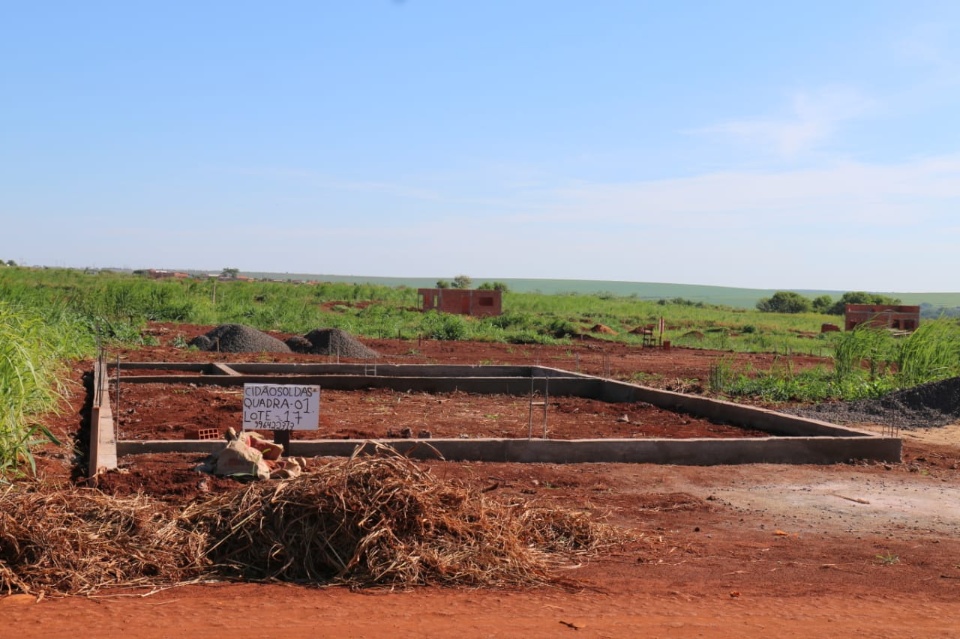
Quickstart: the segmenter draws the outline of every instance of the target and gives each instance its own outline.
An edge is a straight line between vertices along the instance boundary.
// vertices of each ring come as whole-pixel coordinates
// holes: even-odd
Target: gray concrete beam
[[[722,465],[763,463],[786,464],[830,464],[862,459],[897,462],[901,454],[901,439],[880,437],[851,439],[803,437],[795,438],[707,439],[674,440],[652,439],[583,440],[473,439],[388,440],[381,442],[402,454],[419,459],[441,458],[453,461],[514,462],[527,463],[637,463],[695,465]],[[168,452],[212,453],[223,448],[224,443],[220,441],[155,440],[151,441],[122,441],[118,443],[118,452],[123,455]],[[351,456],[361,447],[372,453],[376,444],[357,440],[293,440],[289,454],[296,456]]]
[[[94,372],[92,405],[91,409],[88,466],[88,477],[92,477],[103,471],[117,468],[118,453],[112,412],[110,402],[107,366],[101,363],[95,366]]]
[[[235,376],[217,375],[154,375],[121,377],[122,382],[128,384],[158,383],[233,386],[249,383],[283,383],[320,385],[322,389],[337,390],[360,390],[370,388],[386,388],[399,392],[418,392],[435,393],[459,391],[482,394],[502,394],[525,396],[530,393],[531,381],[530,377],[491,377],[487,378],[471,377],[398,377],[331,375],[308,375],[284,376],[261,374],[240,374]],[[549,381],[549,395],[561,395],[594,397],[600,394],[602,379],[588,379],[554,378]],[[542,391],[542,385],[538,384],[537,390]]]

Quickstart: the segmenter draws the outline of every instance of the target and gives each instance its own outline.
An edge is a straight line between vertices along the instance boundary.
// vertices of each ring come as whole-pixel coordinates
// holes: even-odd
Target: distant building
[[[502,292],[497,290],[422,288],[418,290],[418,307],[423,311],[436,310],[441,312],[468,315],[480,317],[495,316],[502,314]]]
[[[905,331],[913,331],[918,328],[920,321],[920,306],[890,305],[849,304],[845,305],[845,329],[849,331],[864,323],[873,327]]]

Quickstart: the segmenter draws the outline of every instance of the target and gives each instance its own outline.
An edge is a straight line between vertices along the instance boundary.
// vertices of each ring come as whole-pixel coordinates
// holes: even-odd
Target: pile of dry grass
[[[209,559],[245,578],[308,582],[333,582],[363,587],[447,584],[475,586],[533,585],[551,581],[550,568],[560,562],[564,553],[585,552],[619,539],[612,529],[588,521],[582,514],[529,509],[485,498],[483,494],[453,483],[441,482],[406,458],[393,456],[334,461],[321,471],[288,482],[251,484],[242,491],[220,496],[188,508],[183,516],[218,541]]]
[[[0,495],[0,593],[17,591],[33,594],[91,594],[104,588],[120,586],[133,587],[177,583],[197,577],[206,567],[203,538],[177,524],[178,510],[143,496],[116,498],[88,489],[69,489],[52,492],[37,491],[35,487],[9,486]]]
[[[588,553],[626,539],[623,532],[595,522],[583,513],[553,509],[530,509],[521,504],[507,504],[487,497],[480,491],[438,479],[409,460],[395,455],[337,460],[315,471],[289,481],[252,483],[186,506],[182,511],[146,497],[114,498],[89,489],[49,493],[10,488],[0,498],[0,590],[55,594],[88,594],[107,587],[163,586],[196,579],[237,578],[319,584],[337,583],[358,587],[406,587],[418,585],[521,586],[557,582],[551,571],[574,554]]]

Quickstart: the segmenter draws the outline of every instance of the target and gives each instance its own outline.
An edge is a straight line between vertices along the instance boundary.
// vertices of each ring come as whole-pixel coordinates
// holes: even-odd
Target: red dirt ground
[[[424,433],[429,437],[448,438],[466,437],[525,438],[532,429],[534,438],[543,435],[543,406],[530,407],[530,398],[505,395],[483,395],[461,392],[432,394],[399,392],[383,389],[341,391],[321,389],[319,431],[293,431],[293,439],[365,439],[400,438],[405,429],[414,436]],[[194,386],[187,384],[124,384],[121,374],[121,384],[118,438],[133,440],[158,439],[183,439],[191,428],[212,428],[224,433],[228,426],[237,426],[242,423],[242,389],[238,387]],[[762,432],[738,428],[665,410],[643,403],[620,405],[576,397],[549,397],[546,428],[551,439],[614,438],[722,438],[768,436]]]
[[[423,588],[405,592],[351,592],[342,588],[309,588],[272,584],[208,584],[147,593],[114,593],[99,597],[36,601],[23,595],[0,598],[0,614],[11,637],[178,637],[201,633],[218,637],[502,637],[633,637],[960,637],[960,428],[950,427],[906,435],[904,463],[819,466],[760,465],[699,467],[611,464],[496,464],[433,462],[426,464],[438,476],[462,481],[503,497],[583,509],[607,521],[640,532],[642,539],[566,571],[583,585],[578,592],[549,588],[521,591]],[[391,363],[543,364],[687,391],[701,389],[713,362],[726,357],[738,368],[807,367],[824,364],[814,358],[737,355],[705,351],[638,349],[589,340],[570,347],[523,347],[487,344],[365,340]],[[198,475],[191,469],[203,456],[165,455],[122,460],[126,472],[105,476],[102,487],[115,493],[139,490],[180,501],[229,485],[231,481]],[[391,424],[424,416],[428,400],[374,391],[332,400],[349,405],[349,411],[330,410],[329,436],[352,430],[378,436]],[[508,420],[485,415],[510,414],[510,430],[526,429],[527,405],[517,397],[477,406],[471,398],[449,397],[443,410],[459,406],[465,412],[451,420],[455,431],[480,424],[489,430]],[[561,423],[578,407],[590,429],[628,428],[649,418],[642,407],[605,408],[554,398],[571,411],[552,410],[548,420],[558,428],[574,428],[577,422]],[[155,325],[162,346],[118,354],[131,361],[174,360],[210,361],[212,354],[177,350],[168,345],[179,333],[187,339],[210,328]],[[65,481],[74,466],[66,452],[51,449],[40,454],[41,473],[47,481]],[[52,425],[69,438],[82,421],[82,392],[76,392],[72,406]],[[216,355],[219,361],[329,361],[309,356]],[[129,396],[130,419],[145,419],[147,398]],[[192,392],[175,395],[183,407],[214,399]],[[200,415],[194,406],[180,415]],[[234,417],[226,410],[219,425]],[[631,422],[615,421],[624,412]],[[160,422],[145,427],[157,432]]]

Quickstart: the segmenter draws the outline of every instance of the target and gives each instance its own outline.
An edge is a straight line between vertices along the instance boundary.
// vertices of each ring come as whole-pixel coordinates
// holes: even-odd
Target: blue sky
[[[185,268],[419,277],[603,279],[752,287],[915,292],[960,291],[960,3],[953,1],[653,2],[370,0],[295,2],[0,2],[0,258],[38,265]]]

